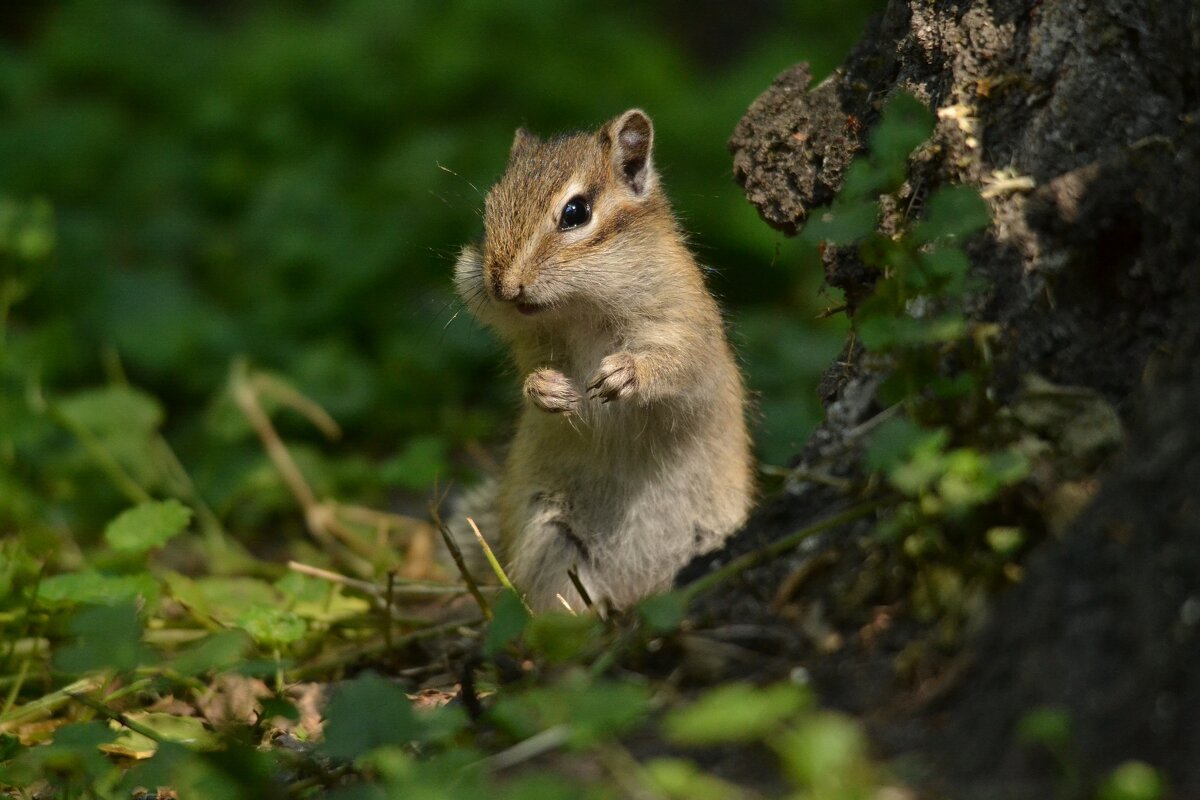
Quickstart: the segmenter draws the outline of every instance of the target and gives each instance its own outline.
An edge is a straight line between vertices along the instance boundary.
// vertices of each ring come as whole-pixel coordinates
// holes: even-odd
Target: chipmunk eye
[[[585,197],[581,195],[576,195],[567,201],[562,210],[559,226],[559,230],[567,230],[581,226],[590,221],[591,217],[590,205]]]

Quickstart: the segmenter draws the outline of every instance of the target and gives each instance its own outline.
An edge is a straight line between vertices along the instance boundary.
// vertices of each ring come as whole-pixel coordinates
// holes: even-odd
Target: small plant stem
[[[17,698],[27,675],[30,664],[32,660],[32,656],[28,656],[21,661],[18,672],[6,697],[4,705],[0,712],[0,718],[8,714],[15,704]]]
[[[718,569],[697,579],[682,589],[683,594],[689,602],[697,596],[754,566],[770,558],[793,548],[806,539],[818,533],[841,526],[870,514],[886,504],[886,500],[873,500],[858,505],[780,538],[765,546],[744,554]]]
[[[103,686],[103,681],[95,676],[82,679],[14,709],[0,716],[0,732],[4,732],[17,725],[47,717],[60,707],[70,701],[74,693],[79,693],[95,691]]]
[[[303,666],[299,666],[285,673],[286,682],[291,683],[301,681],[324,675],[328,672],[365,657],[375,655],[386,651],[387,646],[382,640],[374,640],[364,645],[351,647],[314,661]],[[430,627],[395,638],[391,646],[399,648],[414,642],[448,633],[483,621],[481,616],[453,621]]]
[[[256,384],[249,374],[249,368],[244,360],[238,360],[232,368],[231,391],[235,401],[257,434],[271,460],[304,513],[306,526],[313,537],[324,549],[354,572],[362,576],[370,575],[374,571],[370,562],[356,554],[334,536],[332,532],[347,533],[337,521],[335,511],[328,505],[320,502],[259,401]]]
[[[466,518],[493,571],[502,585],[507,589],[513,592],[521,601],[527,612],[532,614],[532,610],[510,580],[491,548],[474,521],[470,516]]]
[[[68,696],[104,717],[117,722],[135,733],[139,734],[161,745],[165,740],[156,732],[128,718],[125,714],[110,708],[106,705],[87,696],[81,692],[70,692]]]
[[[592,608],[593,602],[589,594],[579,578],[577,567],[573,566],[567,572],[568,576],[587,608]]]
[[[103,698],[102,702],[107,705],[112,703],[122,698],[138,692],[154,684],[156,677],[147,677],[133,681],[126,685],[108,694]]]
[[[34,407],[42,409],[53,421],[70,432],[80,443],[89,456],[114,485],[127,499],[136,504],[152,500],[150,493],[135,480],[119,463],[92,432],[62,412],[54,402],[45,398],[38,389],[33,389],[36,393],[33,403]]]
[[[451,532],[441,518],[437,507],[431,505],[430,513],[435,525],[441,534],[445,544],[470,593],[480,608],[485,618],[490,621],[493,617],[491,608],[481,593],[477,584],[467,567],[461,551]]]
[[[493,770],[499,770],[513,767],[561,747],[569,740],[571,729],[568,724],[559,724],[546,729],[527,738],[510,747],[476,763]]]

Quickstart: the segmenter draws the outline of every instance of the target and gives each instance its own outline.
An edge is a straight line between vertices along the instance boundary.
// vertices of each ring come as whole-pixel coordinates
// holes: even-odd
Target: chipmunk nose
[[[525,292],[525,288],[524,284],[519,282],[506,280],[500,276],[496,276],[493,282],[493,292],[497,299],[508,301],[520,301],[524,296]]]

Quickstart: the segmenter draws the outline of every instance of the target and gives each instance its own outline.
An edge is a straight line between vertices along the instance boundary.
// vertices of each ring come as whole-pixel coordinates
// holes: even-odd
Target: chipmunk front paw
[[[557,370],[547,368],[536,371],[528,375],[524,383],[524,392],[534,405],[546,412],[568,414],[575,411],[582,398],[570,379]]]
[[[639,382],[636,357],[632,353],[620,352],[604,358],[588,382],[589,397],[607,402],[628,397],[637,390]]]

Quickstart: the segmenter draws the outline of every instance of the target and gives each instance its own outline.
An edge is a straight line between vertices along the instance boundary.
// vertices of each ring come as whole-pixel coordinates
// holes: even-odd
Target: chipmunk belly
[[[725,456],[724,448],[712,448],[711,432],[676,403],[660,402],[646,405],[592,403],[576,417],[548,415],[529,408],[523,416],[504,472],[499,505],[504,548],[513,580],[524,588],[534,609],[560,607],[559,594],[576,608],[581,603],[566,573],[574,565],[593,599],[623,606],[669,586],[676,571],[695,555],[714,547],[741,522],[745,512],[745,486],[714,483],[713,477],[722,473],[714,461]]]

